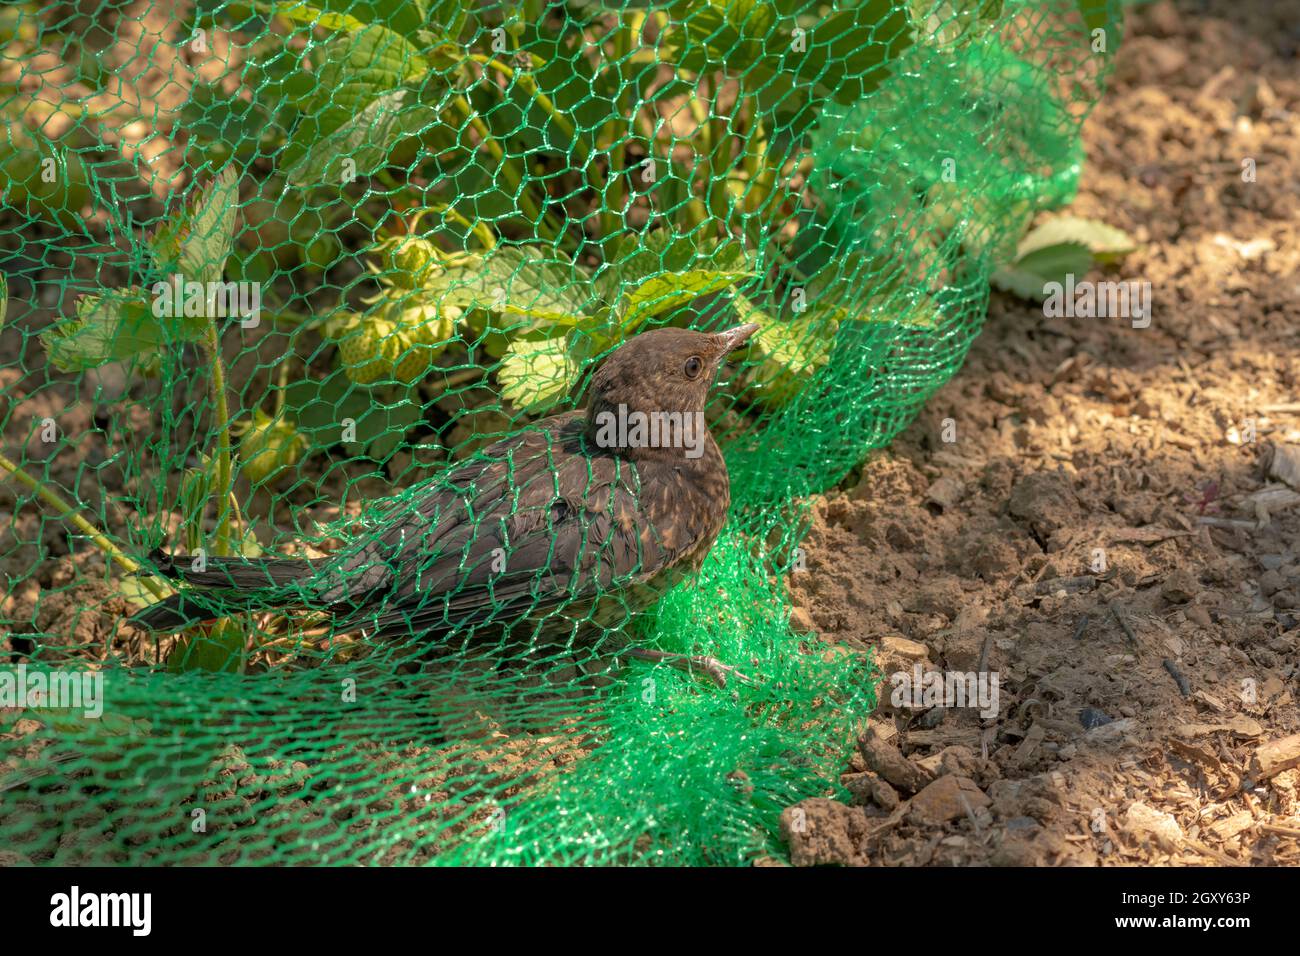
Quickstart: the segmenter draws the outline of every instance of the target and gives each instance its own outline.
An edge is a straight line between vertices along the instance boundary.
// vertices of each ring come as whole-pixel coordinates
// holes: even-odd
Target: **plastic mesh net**
[[[1070,200],[1080,166],[1079,128],[1118,47],[1119,4],[998,0],[691,0],[666,4],[394,2],[88,2],[7,4],[0,12],[0,263],[6,302],[0,338],[0,561],[4,574],[0,627],[0,846],[34,862],[741,863],[781,851],[776,820],[790,802],[835,790],[854,728],[875,704],[871,663],[791,629],[783,581],[799,572],[806,503],[896,434],[960,363],[986,309],[989,275],[1037,210]],[[637,476],[586,465],[575,488],[542,488],[567,450],[556,433],[492,444],[542,417],[582,408],[590,371],[624,340],[661,325],[714,331],[743,321],[760,329],[712,389],[706,417],[731,472],[730,517],[699,572],[648,598],[638,585],[657,558],[648,544],[617,567],[594,520],[563,550],[564,507],[622,496],[636,508]],[[158,548],[215,589],[177,633],[134,627],[127,618],[178,589]],[[712,657],[744,674],[721,689],[699,672],[619,655],[629,647]],[[421,555],[372,546],[402,513]],[[501,542],[487,553],[431,531],[451,526]],[[336,613],[339,600],[388,616],[384,627]],[[404,574],[413,595],[366,604]],[[261,587],[228,575],[230,566],[265,568]]]

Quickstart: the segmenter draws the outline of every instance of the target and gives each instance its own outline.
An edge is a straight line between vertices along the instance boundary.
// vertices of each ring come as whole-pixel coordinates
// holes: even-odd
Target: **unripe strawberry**
[[[239,449],[242,474],[255,486],[276,479],[297,463],[309,446],[307,438],[300,433],[292,421],[284,418],[273,419],[260,409],[255,409],[251,421],[244,424]]]
[[[338,342],[340,363],[351,380],[360,384],[370,384],[380,381],[394,381],[408,385],[413,384],[428,372],[454,335],[455,322],[462,315],[459,308],[449,307],[440,311],[436,302],[409,295],[403,300],[387,300],[364,315],[349,313],[329,324],[328,333]]]
[[[410,236],[387,240],[381,246],[381,279],[400,289],[414,289],[420,287],[437,259],[438,250],[432,242],[418,237]]]

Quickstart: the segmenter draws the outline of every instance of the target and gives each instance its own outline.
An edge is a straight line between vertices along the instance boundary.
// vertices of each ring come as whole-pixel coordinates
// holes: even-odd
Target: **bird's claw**
[[[729,677],[734,677],[738,682],[747,686],[754,686],[758,683],[733,666],[726,664],[713,657],[700,655],[693,656],[639,648],[631,648],[626,652],[630,657],[661,663],[691,672],[698,669],[708,675],[719,688],[726,689]]]

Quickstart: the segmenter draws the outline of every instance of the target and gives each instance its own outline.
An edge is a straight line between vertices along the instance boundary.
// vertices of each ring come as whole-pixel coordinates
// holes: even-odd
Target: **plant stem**
[[[590,144],[576,135],[575,126],[561,113],[557,110],[553,103],[537,86],[531,75],[517,71],[495,59],[481,54],[469,54],[468,58],[486,68],[490,68],[500,73],[507,81],[514,80],[550,118],[560,132],[570,139],[578,147],[583,159],[589,162],[591,158]]]
[[[707,203],[710,217],[716,221],[724,239],[729,236],[729,219],[730,205],[726,175],[726,168],[730,160],[730,141],[727,121],[719,115],[719,103],[721,88],[720,80],[715,76],[710,106],[710,118],[708,122],[710,147],[707,160]]]
[[[588,184],[594,188],[595,171],[590,145],[576,133],[576,128],[555,106],[551,99],[540,90],[530,73],[518,71],[496,59],[482,54],[469,54],[467,58],[485,68],[499,72],[508,82],[515,82],[548,116],[560,132],[578,147]],[[552,242],[561,244],[567,230],[549,212],[533,214],[537,209],[526,187],[521,188],[522,177],[505,165],[503,153],[493,140],[504,174],[508,170],[515,175],[511,187],[520,193],[520,201],[526,214],[540,224],[544,222]],[[538,58],[531,54],[522,53],[529,61],[531,71],[545,66],[545,62],[538,64]],[[478,124],[485,142],[492,139],[481,119]],[[528,172],[525,161],[522,157],[519,164]],[[505,92],[497,87],[499,93]]]
[[[712,141],[708,110],[698,96],[693,93],[688,97],[687,106],[696,125],[696,137],[699,142],[697,155],[712,157]],[[706,223],[709,217],[709,211],[704,201],[696,196],[692,187],[687,209],[692,229]],[[657,27],[661,35],[669,29],[669,21],[667,13],[658,12],[654,14]],[[678,79],[689,84],[693,88],[698,88],[698,79],[694,79],[685,71],[679,68],[675,72]],[[706,181],[705,186],[706,195],[709,187]]]
[[[232,492],[233,474],[229,423],[229,410],[226,396],[225,371],[221,356],[216,323],[214,319],[209,319],[205,344],[210,366],[211,386],[216,418],[214,423],[217,434],[217,475],[215,500],[219,503],[218,522],[213,550],[215,555],[224,556],[229,555],[231,510],[229,504]]]
[[[534,201],[532,195],[523,185],[523,178],[514,163],[508,161],[500,145],[492,135],[483,121],[477,115],[466,97],[462,95],[453,98],[453,105],[479,136],[482,145],[496,162],[509,189],[518,194],[521,209],[525,216],[535,224],[539,230],[547,233],[547,238],[556,243],[561,241],[563,230],[555,226],[549,213],[544,214]]]
[[[615,65],[620,73],[615,113],[602,127],[599,143],[609,148],[608,168],[604,178],[601,214],[601,245],[605,261],[610,261],[614,244],[624,225],[625,206],[630,194],[625,167],[626,140],[630,131],[635,104],[629,100],[631,92],[622,75],[625,63],[640,40],[645,21],[645,13],[633,12],[620,19],[620,25],[615,34]]]
[[[440,204],[435,206],[426,207],[417,212],[411,221],[411,232],[415,235],[419,220],[426,212],[435,211],[440,213],[443,217],[459,224],[478,238],[485,250],[490,251],[496,247],[496,238],[486,224],[480,220],[471,221],[465,216],[454,209],[451,205]]]
[[[89,521],[77,513],[76,509],[52,489],[38,482],[5,456],[0,455],[0,467],[39,496],[57,512],[60,518],[72,524],[88,536],[92,542],[110,559],[117,562],[128,573],[138,572],[141,568],[135,561],[120,551],[112,541]],[[143,576],[140,583],[160,600],[170,593],[169,589],[159,586],[151,577]]]

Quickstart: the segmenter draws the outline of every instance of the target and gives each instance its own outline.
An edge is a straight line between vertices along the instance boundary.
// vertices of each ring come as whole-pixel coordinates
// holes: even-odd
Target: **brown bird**
[[[154,631],[173,631],[242,610],[305,609],[328,615],[336,632],[359,631],[369,637],[445,643],[493,636],[504,647],[602,646],[618,654],[702,669],[722,686],[733,669],[713,659],[629,647],[622,633],[628,622],[679,581],[697,571],[725,522],[730,499],[726,464],[703,419],[704,405],[718,369],[759,327],[748,323],[714,335],[669,327],[648,331],[629,340],[604,359],[592,375],[586,409],[542,419],[405,494],[372,528],[334,555],[318,559],[208,559],[199,571],[190,558],[153,554],[161,574],[191,585],[133,616],[132,623]]]

